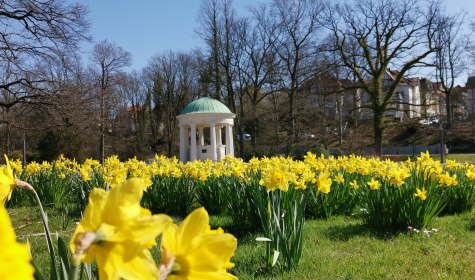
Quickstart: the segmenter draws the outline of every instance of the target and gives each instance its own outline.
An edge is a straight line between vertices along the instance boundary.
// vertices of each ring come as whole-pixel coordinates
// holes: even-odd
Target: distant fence
[[[420,145],[398,146],[382,146],[382,155],[418,155],[422,152],[428,151],[430,155],[431,154],[440,154],[440,144],[436,144],[432,145]],[[374,147],[364,147],[363,150],[364,154],[374,154]],[[449,151],[445,145],[445,155]]]

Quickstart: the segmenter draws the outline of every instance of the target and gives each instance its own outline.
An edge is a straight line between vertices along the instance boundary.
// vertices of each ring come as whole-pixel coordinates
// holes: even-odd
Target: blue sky
[[[134,1],[128,0],[78,0],[89,7],[89,17],[91,24],[90,31],[94,41],[98,42],[105,39],[116,44],[132,54],[133,64],[130,68],[138,70],[146,66],[151,57],[169,50],[178,51],[188,51],[204,44],[195,31],[199,27],[198,14],[201,3],[201,0],[138,0]],[[246,7],[258,1],[248,0],[234,0],[234,6],[240,16],[248,11]],[[93,44],[87,44],[82,47],[87,58]]]
[[[76,0],[89,6],[89,17],[91,24],[90,32],[95,43],[106,39],[132,53],[133,63],[131,69],[139,70],[147,65],[149,59],[156,55],[169,50],[178,51],[188,51],[197,47],[203,46],[203,42],[194,31],[199,27],[198,16],[201,0],[80,0]],[[467,19],[475,19],[475,0],[446,0],[447,8],[452,12],[467,11]],[[233,3],[238,15],[246,15],[248,6],[253,3],[266,2],[271,0],[234,0]],[[85,63],[93,44],[83,44]],[[466,77],[460,79],[460,83],[465,82]],[[471,72],[475,71],[473,66]]]

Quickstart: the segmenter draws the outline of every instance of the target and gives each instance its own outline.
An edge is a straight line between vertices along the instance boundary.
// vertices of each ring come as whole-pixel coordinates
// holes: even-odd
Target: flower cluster
[[[95,260],[99,268],[99,279],[213,279],[235,279],[225,270],[232,267],[231,259],[237,246],[237,241],[231,234],[223,233],[222,229],[210,230],[208,215],[204,208],[200,208],[189,215],[179,228],[174,224],[169,216],[162,214],[152,215],[150,211],[140,206],[141,197],[147,185],[141,178],[132,178],[111,187],[110,191],[96,188],[91,192],[84,216],[74,233],[70,246],[77,262],[81,261],[89,263]],[[149,249],[156,244],[155,240],[162,232],[162,265],[160,270],[153,260]]]
[[[378,228],[405,229],[408,225],[425,229],[438,214],[462,212],[474,206],[475,188],[475,166],[448,160],[444,165],[424,152],[414,160],[399,162],[359,156],[326,157],[308,153],[302,161],[286,157],[254,158],[249,161],[227,157],[219,162],[195,161],[184,164],[175,158],[156,156],[146,163],[135,158],[122,162],[116,156],[106,159],[104,163],[89,159],[81,164],[62,156],[52,162],[30,163],[23,169],[19,161],[7,161],[6,165],[0,166],[0,197],[3,205],[9,200],[18,181],[13,173],[35,185],[41,185],[37,194],[43,195],[48,204],[61,207],[73,203],[78,199],[85,211],[71,241],[70,247],[74,254],[75,263],[96,261],[101,279],[135,278],[146,279],[204,279],[234,279],[227,270],[232,267],[231,258],[237,246],[237,239],[219,229],[210,230],[208,212],[214,215],[226,211],[234,222],[243,226],[262,230],[270,242],[266,242],[267,250],[272,256],[267,263],[285,268],[295,267],[300,253],[301,231],[306,217],[327,218],[334,215],[351,215],[355,209],[365,208],[361,215],[369,226]],[[161,235],[161,263],[157,266],[149,251]],[[162,214],[152,215],[151,211],[185,218],[197,205],[204,207],[194,211],[179,225],[175,225],[169,216]],[[7,203],[14,206],[19,200],[16,196]]]

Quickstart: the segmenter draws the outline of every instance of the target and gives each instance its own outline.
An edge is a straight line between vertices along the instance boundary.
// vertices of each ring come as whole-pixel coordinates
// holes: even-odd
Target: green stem
[[[77,256],[73,255],[71,256],[70,267],[68,273],[68,280],[76,280],[78,279],[80,264],[81,263],[79,258]]]
[[[31,190],[34,194],[41,212],[43,224],[44,226],[46,237],[47,242],[50,254],[51,262],[51,272],[53,277],[51,278],[55,279],[59,279],[57,274],[56,267],[56,262],[53,244],[51,239],[51,235],[49,229],[46,215],[43,208],[41,201],[36,191],[34,190],[35,189]]]

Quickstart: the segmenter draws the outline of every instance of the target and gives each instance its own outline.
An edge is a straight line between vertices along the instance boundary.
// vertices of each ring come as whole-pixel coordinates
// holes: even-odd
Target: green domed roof
[[[224,104],[217,100],[209,97],[203,97],[193,101],[186,106],[181,113],[181,115],[195,113],[231,113],[231,112],[228,107],[227,108]]]

